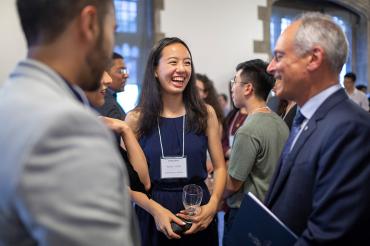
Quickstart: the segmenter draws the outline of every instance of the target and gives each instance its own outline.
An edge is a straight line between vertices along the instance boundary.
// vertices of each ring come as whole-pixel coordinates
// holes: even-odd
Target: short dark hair
[[[268,65],[269,64],[259,59],[254,59],[238,64],[236,68],[236,71],[242,70],[241,76],[252,83],[254,90],[254,92],[257,97],[266,101],[267,97],[273,86],[275,82],[274,77],[266,71]]]
[[[113,61],[115,59],[124,59],[124,57],[118,53],[114,52],[113,53],[112,57]]]
[[[351,72],[349,72],[345,74],[344,77],[344,78],[348,78],[352,80],[354,82],[355,82],[357,77],[355,73]]]
[[[17,0],[17,8],[22,28],[26,38],[28,47],[29,47],[37,43],[42,43],[47,44],[53,41],[65,30],[68,25],[80,12],[83,8],[89,5],[96,6],[100,23],[102,22],[108,8],[108,3],[113,4],[111,0]]]

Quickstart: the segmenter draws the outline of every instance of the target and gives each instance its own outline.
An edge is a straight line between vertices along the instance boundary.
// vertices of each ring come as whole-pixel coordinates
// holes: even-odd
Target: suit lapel
[[[316,120],[315,120],[311,118],[302,131],[288,156],[286,160],[286,162],[283,167],[282,165],[281,158],[280,160],[278,170],[271,185],[272,188],[267,197],[266,203],[268,205],[272,203],[274,198],[275,198],[276,194],[278,194],[280,189],[282,188],[285,181],[289,175],[291,169],[298,154],[304,145],[304,144],[309,138],[311,134],[315,131],[316,127]]]
[[[285,182],[287,179],[298,155],[302,149],[304,145],[317,128],[317,122],[324,118],[328,111],[337,104],[341,101],[348,99],[343,89],[341,89],[332,95],[327,98],[324,102],[317,110],[308,122],[299,136],[292,150],[289,154],[286,161],[284,167],[281,166],[281,159],[279,163],[278,169],[273,180],[272,179],[270,190],[267,195],[265,202],[269,208],[273,203],[280,191],[284,186]]]

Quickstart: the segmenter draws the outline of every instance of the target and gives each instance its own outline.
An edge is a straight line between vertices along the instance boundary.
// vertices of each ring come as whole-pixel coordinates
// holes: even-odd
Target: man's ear
[[[308,58],[309,59],[308,63],[307,68],[309,71],[313,71],[320,67],[323,62],[324,56],[324,52],[323,48],[319,46],[315,46],[310,54]]]
[[[80,25],[81,35],[83,39],[90,43],[95,43],[95,41],[99,35],[100,29],[97,11],[96,7],[92,6],[93,5],[88,5],[81,10],[80,15]]]
[[[247,83],[246,85],[245,83],[244,90],[244,95],[251,95],[253,91],[253,87],[252,83]]]

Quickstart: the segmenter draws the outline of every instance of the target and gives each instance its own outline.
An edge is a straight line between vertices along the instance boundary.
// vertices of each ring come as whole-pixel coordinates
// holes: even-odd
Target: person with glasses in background
[[[123,56],[115,52],[113,54],[111,66],[107,72],[112,79],[112,82],[109,87],[106,93],[105,98],[105,102],[103,106],[97,108],[98,112],[103,116],[123,120],[125,119],[126,114],[122,108],[117,101],[117,93],[123,92],[127,80],[129,76],[128,71]]]
[[[230,239],[232,236],[230,232],[240,207],[244,194],[251,192],[259,199],[263,201],[280,155],[289,134],[288,128],[282,119],[266,106],[266,99],[275,82],[274,78],[266,72],[268,64],[260,59],[254,59],[239,64],[236,68],[235,78],[230,83],[232,90],[232,97],[235,107],[240,108],[245,108],[249,115],[236,133],[232,145],[228,169],[227,184],[223,196],[227,204],[230,209],[225,213],[225,223],[223,245],[231,245]]]

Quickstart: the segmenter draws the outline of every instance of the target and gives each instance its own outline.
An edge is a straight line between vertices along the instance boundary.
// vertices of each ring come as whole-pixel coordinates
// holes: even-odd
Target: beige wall
[[[253,45],[255,40],[263,40],[263,25],[262,21],[258,20],[258,6],[266,6],[267,0],[235,0],[231,1],[217,0],[163,0],[163,6],[159,20],[160,30],[166,37],[177,36],[184,40],[190,47],[193,57],[196,71],[207,74],[215,83],[217,88],[220,92],[227,92],[227,83],[234,74],[235,68],[238,63],[249,59],[260,58],[264,60],[268,60],[268,54],[259,53],[255,53]]]
[[[0,0],[0,28],[1,32],[0,45],[0,86],[4,81],[10,72],[14,67],[18,61],[26,56],[26,43],[19,23],[15,5],[15,0]]]
[[[258,20],[258,6],[266,6],[268,0],[235,0],[231,1],[217,0],[163,0],[164,9],[160,13],[160,31],[167,36],[177,36],[185,40],[189,46],[193,55],[197,73],[205,73],[215,82],[216,86],[219,91],[227,92],[227,83],[234,73],[235,67],[238,63],[246,60],[255,58],[268,59],[268,55],[261,53],[254,53],[253,41],[258,41],[263,39],[263,28],[262,21]],[[2,33],[2,37],[0,40],[0,84],[2,84],[18,61],[26,56],[26,43],[22,33],[15,7],[15,0],[0,0],[0,29]]]

